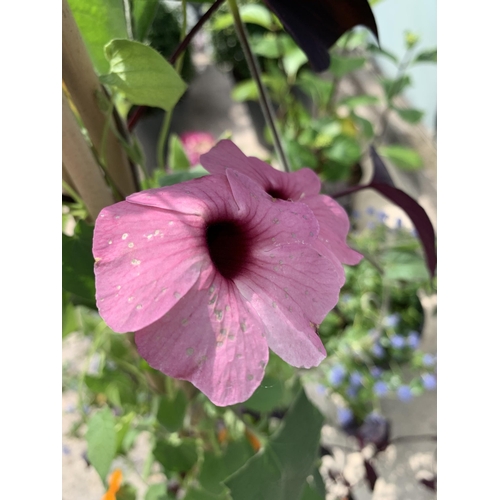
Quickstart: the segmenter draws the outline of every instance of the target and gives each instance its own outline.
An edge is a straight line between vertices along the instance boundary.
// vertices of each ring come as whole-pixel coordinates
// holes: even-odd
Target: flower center
[[[279,189],[274,188],[270,188],[266,190],[267,194],[268,194],[274,198],[280,199],[286,201],[290,200],[290,196],[284,191]]]
[[[218,221],[209,224],[206,231],[206,240],[210,257],[214,265],[223,277],[227,279],[232,279],[236,277],[241,273],[248,258],[250,250],[250,239],[247,234],[240,225],[233,221]]]

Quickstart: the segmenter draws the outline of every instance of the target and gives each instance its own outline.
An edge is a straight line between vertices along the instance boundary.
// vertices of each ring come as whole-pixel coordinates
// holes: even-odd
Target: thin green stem
[[[267,124],[270,129],[276,151],[283,170],[290,173],[290,167],[283,148],[281,139],[276,124],[276,119],[270,98],[263,84],[262,77],[258,61],[251,49],[248,38],[245,26],[242,22],[236,0],[228,0],[228,4],[234,19],[235,28],[248,65],[253,78],[257,85],[259,93],[259,100]]]
[[[172,110],[164,112],[165,114],[157,145],[157,168],[161,170],[164,168],[165,164],[164,154],[166,141],[170,127],[172,116]],[[187,18],[187,4],[186,0],[182,0],[182,4],[183,20],[181,30],[181,41],[186,38]],[[175,68],[178,74],[181,74],[185,52],[181,52],[175,63]]]

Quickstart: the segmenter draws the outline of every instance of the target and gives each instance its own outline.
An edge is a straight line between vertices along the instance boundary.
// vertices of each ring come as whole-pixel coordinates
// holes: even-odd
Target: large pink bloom
[[[261,382],[268,359],[268,347],[291,365],[306,368],[318,365],[327,353],[314,329],[336,303],[341,280],[331,260],[321,255],[313,246],[318,236],[318,223],[309,207],[302,203],[292,203],[270,198],[258,184],[237,170],[227,169],[223,175],[212,175],[172,186],[136,193],[125,201],[103,209],[96,222],[93,247],[98,308],[106,323],[117,332],[135,331],[138,351],[153,367],[172,377],[189,380],[218,405],[228,405],[247,400]]]
[[[320,231],[317,239],[314,243],[315,248],[334,262],[339,273],[344,274],[341,264],[356,265],[362,259],[362,255],[352,249],[345,243],[350,226],[348,217],[345,211],[338,203],[328,196],[319,194],[321,183],[317,175],[309,168],[304,168],[292,173],[281,172],[255,157],[248,157],[232,142],[228,140],[222,140],[206,154],[201,155],[200,160],[203,167],[212,174],[224,174],[225,170],[229,168],[239,171],[256,181],[271,197],[283,200],[289,200],[306,204],[313,212],[319,223]]]

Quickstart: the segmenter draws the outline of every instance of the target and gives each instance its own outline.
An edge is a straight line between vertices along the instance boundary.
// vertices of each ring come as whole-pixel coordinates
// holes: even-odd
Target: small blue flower
[[[432,390],[436,389],[437,385],[437,383],[435,375],[427,373],[426,373],[422,375],[423,384],[425,389],[428,390]]]
[[[341,296],[341,302],[345,303],[349,301],[349,299],[350,301],[352,297],[353,296],[347,293]]]
[[[65,409],[66,413],[73,413],[77,410],[76,409],[75,405],[71,404],[68,404]]]
[[[400,318],[399,314],[395,313],[385,317],[383,321],[384,325],[388,327],[395,327],[399,324],[400,320]]]
[[[356,220],[360,218],[360,212],[357,210],[353,210],[351,215],[352,219]]]
[[[379,378],[382,374],[383,372],[381,368],[374,366],[376,367],[371,367],[370,370],[371,373],[374,378]]]
[[[345,369],[341,364],[337,364],[330,370],[329,379],[333,387],[338,387],[344,380],[345,373]]]
[[[320,395],[324,395],[326,392],[326,387],[321,384],[319,384],[316,386],[316,390]]]
[[[342,407],[338,407],[337,410],[337,415],[339,423],[342,427],[348,424],[352,421],[353,417],[353,415],[352,411],[348,408]]]
[[[375,213],[375,209],[371,206],[366,209],[366,213],[369,215],[374,215]]]
[[[391,337],[390,341],[392,346],[396,349],[400,349],[404,347],[406,343],[406,341],[404,337],[400,335],[396,334]]]
[[[420,338],[419,334],[415,331],[410,331],[409,334],[407,338],[407,345],[413,349],[417,348],[420,342]]]
[[[362,374],[360,374],[360,373],[356,371],[352,373],[350,377],[350,384],[353,385],[351,386],[356,388],[360,386],[361,386],[363,378]]]
[[[384,348],[378,343],[377,343],[372,346],[372,351],[373,355],[377,358],[381,358],[384,356],[385,352]]]
[[[399,218],[397,218],[396,223],[396,229],[401,229],[402,227],[402,220]]]
[[[406,385],[403,385],[399,387],[397,391],[397,398],[403,402],[408,402],[412,400],[413,396],[410,388]]]
[[[372,230],[376,227],[374,222],[370,221],[367,224],[367,228],[371,230]]]
[[[62,453],[65,455],[70,455],[71,453],[71,451],[69,447],[63,444],[62,447]]]
[[[377,218],[378,218],[380,222],[384,222],[388,217],[388,215],[383,211],[379,211],[377,214]]]
[[[358,388],[353,386],[349,386],[347,390],[346,391],[347,396],[348,396],[351,398],[353,398],[357,396]]]
[[[377,381],[374,385],[373,389],[374,389],[375,394],[379,396],[383,396],[387,394],[388,392],[388,387],[386,383],[382,381]]]
[[[422,359],[422,362],[424,366],[429,367],[434,366],[436,361],[436,357],[430,354],[425,354]]]

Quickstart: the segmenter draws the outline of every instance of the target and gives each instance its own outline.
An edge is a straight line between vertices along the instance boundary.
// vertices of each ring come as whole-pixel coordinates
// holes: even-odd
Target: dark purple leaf
[[[418,481],[429,489],[433,491],[437,491],[437,477],[435,476],[431,479],[421,479]]]
[[[370,146],[370,156],[372,160],[373,166],[373,174],[371,182],[374,182],[386,184],[390,186],[395,187],[394,183],[383,161],[373,146]]]
[[[371,491],[374,491],[375,487],[375,484],[378,478],[378,475],[374,468],[370,463],[369,461],[365,460],[364,459],[364,464],[366,473],[365,478],[368,482],[370,486]]]
[[[437,261],[434,229],[430,220],[424,209],[411,197],[399,189],[395,187],[385,165],[380,157],[377,153],[374,147],[371,147],[371,155],[374,167],[374,174],[372,180],[366,187],[371,187],[405,211],[414,225],[423,246],[428,268],[432,278],[435,273]]]
[[[363,25],[370,29],[378,39],[378,33],[375,18],[367,0],[264,0],[270,9],[274,12],[302,50],[306,53],[312,66],[315,71],[325,71],[329,66],[330,60],[328,50],[344,33],[358,25]]]

